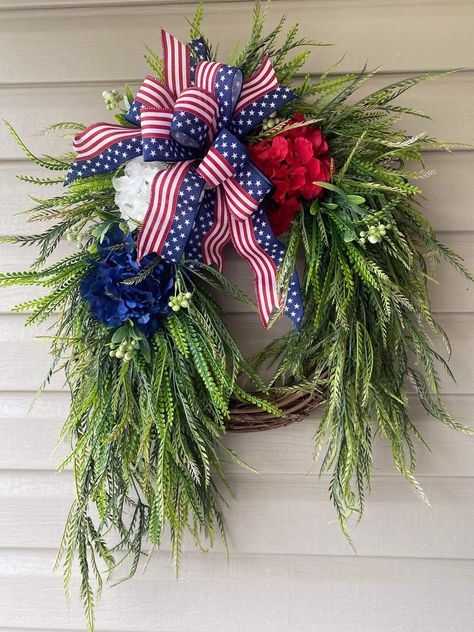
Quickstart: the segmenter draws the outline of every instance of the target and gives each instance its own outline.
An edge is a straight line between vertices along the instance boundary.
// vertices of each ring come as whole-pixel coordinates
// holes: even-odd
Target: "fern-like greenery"
[[[91,272],[103,236],[116,225],[127,231],[115,206],[111,175],[102,175],[73,183],[65,194],[36,200],[27,216],[30,221],[49,221],[49,228],[38,234],[4,237],[4,241],[38,248],[38,256],[28,271],[0,274],[0,286],[29,285],[46,288],[46,294],[16,306],[15,311],[28,313],[26,324],[38,324],[50,317],[57,319],[51,334],[52,366],[43,387],[57,370],[64,371],[71,394],[71,408],[60,438],[71,442],[71,452],[61,467],[73,465],[76,497],[68,517],[57,561],[63,566],[66,592],[69,588],[74,561],[78,560],[82,579],[80,591],[90,631],[94,628],[94,607],[104,580],[127,558],[131,558],[126,576],[131,577],[148,548],[160,547],[167,527],[166,545],[178,570],[184,535],[188,532],[201,549],[212,545],[217,534],[226,542],[220,505],[224,501],[216,483],[220,480],[227,487],[221,460],[232,460],[247,468],[222,441],[231,397],[262,407],[275,416],[282,414],[276,407],[242,388],[237,382],[238,376],[245,375],[256,390],[266,392],[266,386],[243,356],[224,325],[220,308],[207,290],[216,289],[253,306],[248,297],[215,270],[204,265],[184,261],[175,267],[175,288],[193,293],[188,305],[166,319],[159,330],[148,341],[131,322],[114,332],[92,318],[80,292],[81,281]],[[78,250],[55,262],[48,262],[64,235],[78,243]],[[131,362],[119,359],[112,351],[123,341],[133,342],[139,347]],[[140,283],[160,261],[158,257],[127,283]],[[57,171],[58,163],[34,156],[35,163]],[[35,178],[29,181],[37,186],[50,186],[48,178]],[[33,156],[14,133],[22,149]]]
[[[317,120],[328,142],[335,169],[331,184],[319,183],[327,189],[324,199],[306,203],[290,230],[287,257],[279,273],[283,289],[300,250],[306,262],[303,286],[305,317],[301,332],[293,331],[268,346],[257,358],[257,363],[270,360],[277,363],[273,381],[282,391],[300,386],[310,390],[318,388],[324,375],[328,398],[315,437],[315,456],[324,451],[320,472],[331,474],[330,495],[336,507],[342,529],[348,537],[347,520],[354,512],[361,516],[372,473],[372,441],[377,432],[391,443],[394,467],[422,494],[415,477],[415,443],[423,440],[409,416],[407,386],[410,381],[428,414],[457,431],[472,432],[451,418],[441,398],[438,372],[440,367],[450,372],[446,361],[436,348],[429,335],[445,340],[449,357],[449,341],[432,314],[428,292],[429,262],[443,259],[472,281],[459,256],[440,243],[416,198],[422,191],[413,181],[432,175],[424,169],[423,150],[436,148],[448,151],[453,147],[422,134],[411,136],[398,125],[403,115],[427,116],[393,101],[406,90],[424,81],[435,79],[436,75],[420,75],[396,82],[357,101],[347,101],[373,73],[363,72],[359,75],[308,77],[295,90],[301,96],[287,111],[303,111]],[[367,237],[381,230],[382,234],[375,244]]]

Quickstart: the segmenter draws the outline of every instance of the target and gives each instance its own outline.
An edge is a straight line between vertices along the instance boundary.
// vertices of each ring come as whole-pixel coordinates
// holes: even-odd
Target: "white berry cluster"
[[[106,109],[110,111],[118,107],[121,101],[125,98],[115,89],[111,90],[106,90],[101,93],[105,103]]]
[[[115,202],[123,219],[127,221],[131,229],[135,228],[143,222],[147,211],[151,192],[151,187],[153,179],[157,172],[165,168],[165,164],[160,162],[145,162],[141,156],[131,160],[126,164],[123,175],[113,178],[113,185],[116,191],[115,198]]]
[[[369,226],[367,231],[361,231],[359,234],[360,239],[359,240],[360,244],[363,245],[368,241],[372,244],[380,243],[386,235],[386,231],[392,228],[392,224],[385,224],[379,223],[381,224]]]
[[[112,357],[123,360],[125,362],[129,362],[135,357],[138,352],[139,346],[139,341],[135,339],[129,340],[125,339],[118,343],[111,343],[109,355]]]
[[[169,307],[175,312],[179,311],[181,308],[185,308],[189,307],[189,302],[192,297],[192,293],[188,292],[181,292],[176,295],[171,297],[169,301]]]

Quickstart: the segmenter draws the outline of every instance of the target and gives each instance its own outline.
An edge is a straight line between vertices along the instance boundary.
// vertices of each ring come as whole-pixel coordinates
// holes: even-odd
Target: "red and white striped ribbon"
[[[158,81],[155,77],[148,75],[144,80],[138,92],[135,97],[135,99],[147,107],[167,109],[173,108],[174,104],[174,100],[173,95],[166,85]]]
[[[211,146],[206,155],[196,170],[206,181],[211,187],[215,188],[229,178],[233,177],[236,172],[230,164],[215,147]]]
[[[274,69],[268,57],[266,57],[257,71],[248,79],[244,82],[241,93],[234,110],[234,116],[238,114],[241,110],[278,87],[279,85]]]
[[[202,253],[204,262],[207,265],[216,264],[221,274],[224,267],[224,261],[222,251],[224,247],[230,239],[230,230],[227,210],[225,200],[225,194],[222,188],[218,187],[215,192],[216,196],[214,210],[214,222],[212,227],[202,241]]]
[[[196,170],[206,181],[211,187],[215,188],[221,185],[225,194],[227,207],[230,213],[237,219],[242,221],[248,218],[259,207],[259,201],[255,199],[244,190],[238,183],[234,177],[236,172],[232,166],[220,152],[212,146]]]
[[[253,271],[259,312],[263,325],[266,328],[271,315],[274,308],[278,308],[280,304],[277,288],[277,268],[269,254],[262,249],[257,242],[255,237],[251,217],[244,221],[238,221],[230,214],[230,228],[232,241],[238,253],[247,260]]]
[[[141,110],[141,130],[143,138],[150,138],[154,137],[163,138],[170,138],[171,123],[173,118],[173,111],[169,109],[168,110],[144,107]]]
[[[222,186],[226,195],[227,206],[231,214],[238,220],[243,221],[249,218],[252,214],[259,207],[259,202],[256,200],[243,189],[233,177],[223,182]]]
[[[115,143],[127,140],[141,136],[140,130],[129,128],[114,124],[100,122],[89,127],[75,136],[73,142],[73,148],[77,155],[76,160],[85,160],[90,159],[98,155]]]
[[[161,36],[163,49],[164,71],[165,82],[175,98],[179,96],[181,92],[191,84],[190,75],[190,51],[189,46],[183,43],[167,32],[162,29]]]
[[[216,264],[219,271],[223,273],[224,261],[222,251],[224,247],[231,239],[237,251],[248,263],[251,267],[254,275],[256,293],[260,316],[265,328],[268,323],[273,309],[279,307],[280,302],[277,290],[277,269],[271,257],[258,244],[255,237],[251,218],[247,217],[244,221],[236,220],[229,210],[228,205],[228,199],[222,187],[217,187],[214,210],[214,224],[203,240],[202,245],[203,260],[206,265]]]
[[[219,106],[217,101],[213,94],[204,89],[195,87],[190,87],[183,91],[178,97],[174,106],[175,111],[184,111],[192,115],[200,118],[211,130],[215,131],[217,124],[219,110]]]
[[[176,211],[179,192],[184,178],[195,162],[191,160],[177,163],[170,168],[159,171],[155,176],[153,181],[149,206],[137,240],[137,254],[139,262],[147,253],[160,254],[169,233]]]
[[[223,64],[218,62],[208,61],[200,61],[197,66],[195,74],[195,85],[208,91],[209,93],[214,94],[214,92],[217,74]]]

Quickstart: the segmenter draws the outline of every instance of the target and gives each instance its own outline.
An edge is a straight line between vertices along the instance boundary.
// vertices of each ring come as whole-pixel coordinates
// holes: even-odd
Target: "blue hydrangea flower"
[[[93,261],[93,268],[89,275],[83,279],[81,286],[81,294],[89,304],[89,311],[94,318],[110,328],[117,328],[130,320],[136,324],[146,336],[151,335],[158,327],[161,321],[172,313],[168,303],[174,287],[173,267],[163,262],[154,267],[152,273],[146,276],[141,282],[132,285],[124,284],[125,280],[136,276],[141,269],[153,260],[154,255],[149,255],[142,260],[142,267],[137,263],[135,245],[131,236],[127,236],[117,227],[107,233],[99,249],[100,258]],[[111,247],[122,244],[122,248],[115,250]]]

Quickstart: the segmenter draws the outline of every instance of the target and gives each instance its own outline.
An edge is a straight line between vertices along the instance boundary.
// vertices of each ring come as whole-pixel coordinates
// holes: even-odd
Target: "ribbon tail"
[[[185,256],[187,260],[190,260],[189,267],[191,268],[195,267],[193,261],[204,262],[202,248],[202,243],[210,229],[214,225],[215,207],[215,191],[207,189],[202,197],[188,241],[186,245]]]
[[[229,220],[225,200],[225,194],[221,187],[218,187],[215,192],[214,215],[214,221],[211,230],[207,233],[202,241],[202,260],[207,265],[215,264],[221,274],[223,272],[224,262],[222,251],[224,247],[230,240],[230,233]]]
[[[176,263],[180,261],[186,248],[200,203],[204,182],[195,172],[193,168],[194,160],[177,163],[168,169],[160,170],[154,177],[148,209],[137,240],[137,257],[140,262],[147,254],[154,253],[160,255],[164,260],[170,263]]]
[[[237,251],[250,265],[254,274],[255,285],[257,301],[259,312],[263,325],[266,328],[273,310],[280,306],[280,301],[277,286],[277,277],[278,269],[269,253],[259,244],[256,238],[254,229],[251,218],[241,221],[237,220],[230,215],[231,239]]]
[[[74,137],[73,148],[76,153],[76,158],[69,170],[65,182],[66,186],[77,179],[88,177],[114,171],[123,163],[142,154],[141,132],[139,128],[133,128],[101,122],[92,125]]]
[[[240,221],[231,216],[230,220],[232,240],[237,250],[248,262],[254,273],[257,301],[263,326],[267,327],[273,309],[281,307],[282,301],[278,284],[278,267],[284,261],[285,248],[275,237],[262,206],[251,217],[244,221]],[[292,320],[298,330],[303,316],[303,306],[298,277],[295,269],[292,275],[284,309],[285,314]]]

